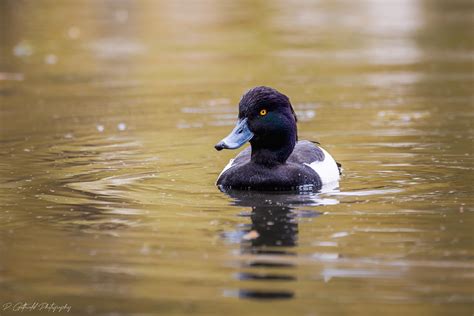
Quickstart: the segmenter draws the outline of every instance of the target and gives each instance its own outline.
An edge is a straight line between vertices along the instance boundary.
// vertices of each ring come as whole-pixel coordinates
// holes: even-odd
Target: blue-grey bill
[[[247,118],[239,120],[237,124],[230,134],[219,142],[219,143],[215,145],[216,150],[229,149],[236,149],[240,147],[250,140],[251,140],[254,135],[250,130],[247,123]]]

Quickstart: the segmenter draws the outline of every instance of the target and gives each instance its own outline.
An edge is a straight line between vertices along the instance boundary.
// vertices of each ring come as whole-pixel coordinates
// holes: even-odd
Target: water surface
[[[244,1],[238,2],[206,1],[186,4],[172,1],[61,1],[0,1],[0,302],[45,302],[71,305],[70,315],[370,315],[471,315],[474,308],[473,119],[473,42],[472,3],[468,1]],[[215,152],[213,145],[230,131],[236,119],[238,99],[246,89],[264,83],[289,95],[299,117],[299,137],[318,141],[342,163],[345,171],[339,189],[319,194],[221,193],[214,185],[217,175],[236,151]]]

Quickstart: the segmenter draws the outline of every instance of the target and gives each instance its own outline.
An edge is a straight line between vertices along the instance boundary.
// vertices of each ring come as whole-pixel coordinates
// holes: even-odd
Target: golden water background
[[[385,1],[16,1],[0,0],[0,302],[46,302],[71,305],[70,315],[449,315],[471,315],[474,308],[473,107],[473,6],[471,1],[412,0]],[[238,99],[247,88],[267,84],[289,95],[299,117],[299,138],[320,141],[345,167],[339,190],[319,195],[222,194],[213,184],[218,174],[236,151],[216,152],[212,146],[230,131],[236,119]],[[19,314],[3,309],[1,315]]]

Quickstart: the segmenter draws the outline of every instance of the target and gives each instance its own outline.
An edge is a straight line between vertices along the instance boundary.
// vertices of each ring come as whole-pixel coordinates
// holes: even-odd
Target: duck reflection
[[[239,280],[246,281],[257,281],[258,289],[239,289],[235,294],[241,298],[264,299],[290,299],[294,297],[294,293],[288,283],[297,279],[294,272],[296,267],[294,258],[297,254],[295,248],[298,242],[298,221],[300,217],[317,217],[321,213],[314,211],[307,211],[297,210],[302,206],[311,206],[338,203],[332,200],[318,198],[315,193],[297,194],[290,194],[246,191],[228,191],[226,192],[233,200],[232,205],[252,208],[250,213],[242,213],[241,215],[250,217],[251,223],[243,226],[239,226],[237,234],[241,246],[240,253],[244,260],[240,264],[240,270],[236,275]],[[279,289],[275,289],[276,284],[268,282],[278,282]],[[246,282],[245,286],[251,283]],[[238,238],[233,238],[235,242]]]

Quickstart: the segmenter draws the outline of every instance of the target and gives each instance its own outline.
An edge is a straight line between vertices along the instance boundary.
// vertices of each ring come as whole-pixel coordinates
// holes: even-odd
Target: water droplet
[[[49,54],[45,56],[44,62],[47,64],[52,65],[56,64],[58,59],[56,55],[52,54]]]
[[[14,55],[18,57],[25,57],[29,56],[33,54],[33,49],[31,45],[27,42],[26,41],[22,41],[15,46],[13,50]]]
[[[122,131],[126,130],[127,127],[125,123],[120,123],[117,125],[117,129],[120,131]]]
[[[80,38],[79,37],[81,32],[79,28],[75,26],[73,26],[69,28],[68,33],[69,38],[74,39]]]
[[[140,253],[144,255],[148,255],[150,253],[150,249],[149,245],[145,243],[140,250]]]
[[[327,261],[336,260],[340,258],[340,257],[338,253],[315,253],[311,256],[314,260],[315,259],[323,261]]]
[[[332,233],[331,238],[339,238],[348,236],[350,234],[347,232],[338,232],[333,234]]]
[[[126,10],[118,10],[116,11],[115,12],[115,18],[117,22],[123,23],[127,21],[128,19],[128,11]]]

